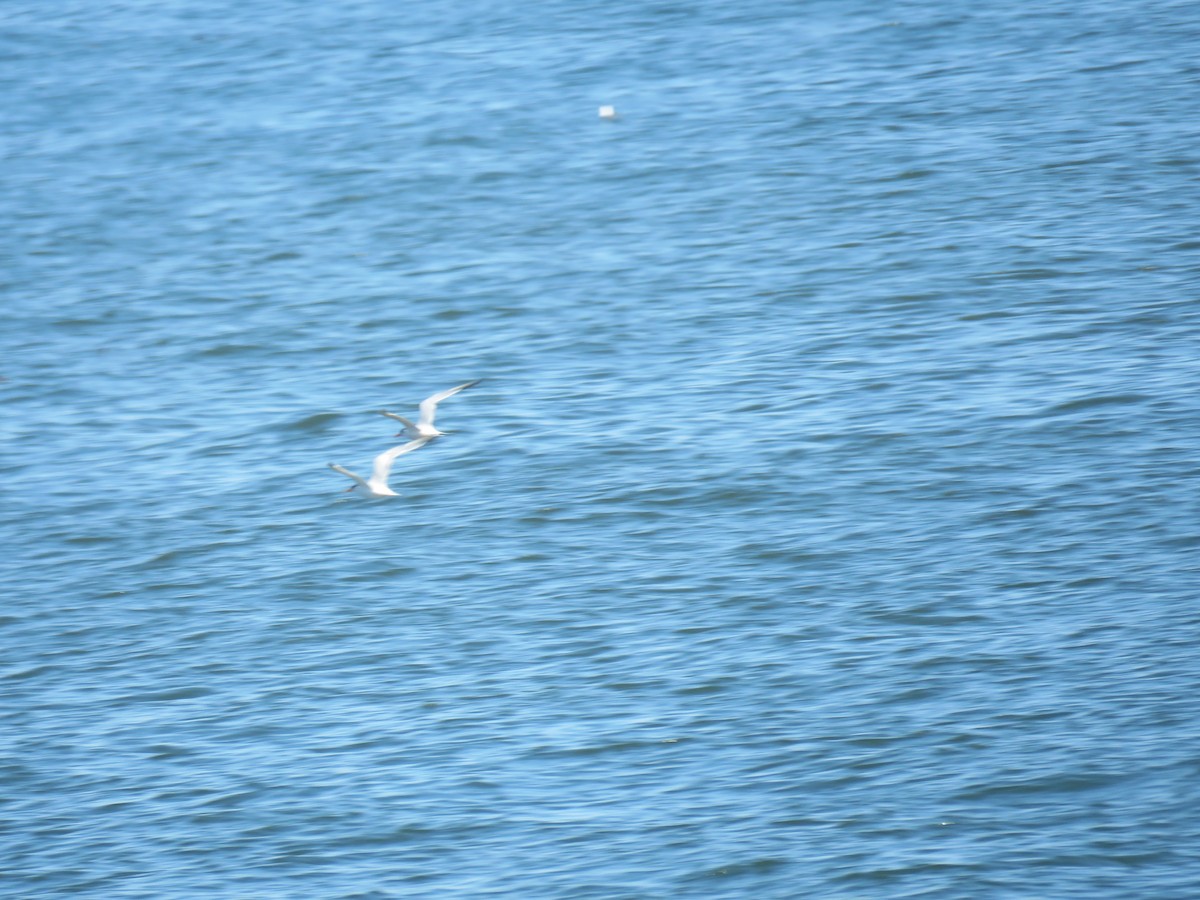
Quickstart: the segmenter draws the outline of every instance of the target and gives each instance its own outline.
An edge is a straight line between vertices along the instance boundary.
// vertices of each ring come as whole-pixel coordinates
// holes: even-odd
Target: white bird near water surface
[[[361,488],[365,497],[372,499],[382,499],[400,496],[388,486],[389,475],[395,459],[404,454],[417,449],[427,443],[427,439],[422,438],[392,448],[381,453],[374,458],[372,475],[369,479],[365,479],[337,464],[329,463],[330,468],[353,479],[357,483],[346,490],[353,491],[357,488]]]
[[[415,423],[404,417],[386,410],[379,413],[400,422],[404,425],[404,429],[396,434],[406,436],[413,440],[423,440],[428,441],[447,433],[439,430],[433,425],[438,403],[478,383],[482,379],[477,379],[434,394],[419,403],[419,420]]]

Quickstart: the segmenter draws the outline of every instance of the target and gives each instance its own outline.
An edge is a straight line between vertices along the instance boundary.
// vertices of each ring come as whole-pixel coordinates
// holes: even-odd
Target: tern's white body
[[[365,479],[336,464],[330,463],[330,468],[353,479],[357,483],[348,490],[362,489],[362,496],[371,499],[381,499],[400,496],[388,486],[388,479],[393,462],[401,455],[417,449],[426,443],[427,439],[417,439],[390,449],[376,456],[373,462],[373,470],[370,479]]]
[[[396,436],[403,435],[414,441],[419,440],[428,441],[447,433],[437,429],[433,424],[438,404],[442,401],[473,385],[477,384],[480,380],[474,380],[430,396],[419,404],[419,420],[415,423],[400,415],[386,411],[380,411],[383,415],[401,422],[405,428]]]

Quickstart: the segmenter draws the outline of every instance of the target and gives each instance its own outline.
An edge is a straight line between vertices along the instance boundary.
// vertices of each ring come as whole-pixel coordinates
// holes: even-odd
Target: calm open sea
[[[1200,897],[1200,8],[1195,2],[722,2],[142,0],[6,0],[0,7],[0,894],[13,897],[1062,898]],[[479,377],[483,382],[442,404],[437,424],[456,432],[395,463],[395,501],[357,501],[328,461],[362,472],[397,439],[383,407],[409,416],[427,394]]]

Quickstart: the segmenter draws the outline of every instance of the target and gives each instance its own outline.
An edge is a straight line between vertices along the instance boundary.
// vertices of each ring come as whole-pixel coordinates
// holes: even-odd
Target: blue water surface
[[[1200,11],[1194,3],[691,2],[297,2],[9,0],[0,7],[0,578],[0,894],[15,897],[523,897],[1188,898],[1200,896],[1200,470]],[[395,462],[393,501],[357,501],[330,461],[362,473],[397,439],[381,408],[411,416],[423,396],[478,377],[484,381],[443,403],[436,422],[452,433]]]

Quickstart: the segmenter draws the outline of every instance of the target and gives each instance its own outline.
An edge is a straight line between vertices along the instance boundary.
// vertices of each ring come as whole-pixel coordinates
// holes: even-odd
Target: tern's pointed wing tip
[[[454,395],[461,391],[478,384],[483,379],[476,379],[436,393],[426,398],[420,405],[423,409],[429,406],[436,406],[437,403]]]

